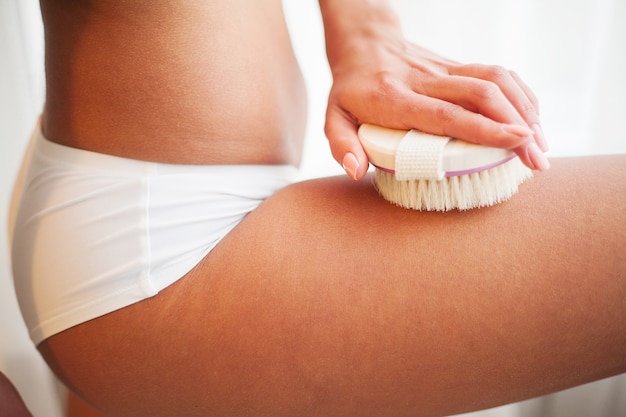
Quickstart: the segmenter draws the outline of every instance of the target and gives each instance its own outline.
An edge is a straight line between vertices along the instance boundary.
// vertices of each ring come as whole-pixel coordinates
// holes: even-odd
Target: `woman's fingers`
[[[459,105],[466,109],[480,114],[498,122],[511,124],[528,125],[518,110],[505,94],[499,85],[493,82],[464,76],[448,76],[443,78],[438,78],[429,82],[424,84],[425,92],[427,96],[440,99],[455,104]],[[535,119],[534,123],[538,123]]]
[[[416,94],[406,97],[407,103],[406,113],[415,115],[407,124],[429,132],[451,136],[483,145],[514,149],[526,165],[534,169],[543,170],[549,168],[549,164],[543,153],[548,148],[539,120],[537,98],[518,75],[498,66],[475,65],[451,66],[448,75],[416,79],[414,85]]]
[[[412,109],[405,112],[413,115],[411,119],[406,124],[428,132],[453,137],[487,146],[511,149],[520,157],[523,163],[532,169],[544,170],[549,167],[548,161],[534,140],[535,132],[526,126],[523,122],[519,124],[500,122],[480,113],[469,110],[462,106],[451,102],[421,95],[415,94],[413,98]],[[486,106],[483,102],[480,106]]]
[[[459,77],[468,84],[466,89],[459,85],[459,92],[465,91],[472,96],[481,112],[495,120],[512,123],[518,123],[522,121],[533,130],[535,143],[545,152],[548,147],[540,123],[537,98],[531,90],[516,73],[499,66],[492,66],[476,64],[453,67],[449,70],[453,79]]]
[[[329,106],[326,116],[325,132],[330,144],[332,154],[335,160],[342,165],[348,176],[354,180],[358,180],[364,177],[367,172],[369,165],[368,159],[358,139],[357,131],[358,127],[357,121],[347,113],[339,108],[334,106]]]
[[[393,124],[389,123],[387,127],[402,129],[416,128],[431,133],[458,138],[478,144],[514,150],[524,164],[533,169],[543,170],[549,168],[549,163],[533,139],[534,132],[524,125],[497,122],[490,118],[447,101],[412,93],[410,97],[400,98],[394,107],[394,114],[399,117]],[[329,140],[333,157],[341,164],[348,175],[355,180],[361,179],[367,171],[368,159],[359,142],[357,134],[358,122],[346,112],[335,106],[329,106],[326,118],[325,133]],[[384,117],[390,121],[391,115]]]
[[[548,161],[533,140],[534,132],[524,124],[502,123],[476,112],[468,110],[463,106],[439,99],[414,93],[412,98],[403,100],[407,107],[398,111],[407,116],[403,123],[403,129],[411,126],[430,133],[462,139],[470,142],[488,146],[511,149],[520,157],[524,164],[533,169],[543,170],[549,167]]]
[[[519,76],[516,72],[510,71],[511,76],[515,79],[518,84],[524,91],[529,99],[533,104],[537,117],[539,116],[539,104],[538,100],[535,95],[532,91]],[[544,152],[548,151],[549,147],[539,121],[536,125],[530,125],[535,133],[535,138],[536,142],[542,151]]]

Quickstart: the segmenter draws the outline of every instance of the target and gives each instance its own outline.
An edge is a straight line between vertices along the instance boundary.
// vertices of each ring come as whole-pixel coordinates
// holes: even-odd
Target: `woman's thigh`
[[[552,169],[528,182],[512,200],[494,207],[466,212],[430,213],[399,209],[381,200],[368,182],[355,183],[339,177],[295,184],[273,195],[227,236],[192,272],[157,296],[70,329],[46,340],[39,349],[59,376],[80,395],[112,416],[241,416],[442,415],[489,407],[538,395],[625,371],[626,367],[626,233],[626,159],[622,156],[555,160]]]

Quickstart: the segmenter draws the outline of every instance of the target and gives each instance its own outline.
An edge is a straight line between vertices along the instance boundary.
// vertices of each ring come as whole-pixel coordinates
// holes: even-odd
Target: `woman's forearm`
[[[395,40],[401,40],[402,36],[399,19],[387,0],[320,0],[319,3],[324,26],[327,55],[331,71],[337,70],[342,60],[353,58],[373,47],[380,45],[380,39]]]

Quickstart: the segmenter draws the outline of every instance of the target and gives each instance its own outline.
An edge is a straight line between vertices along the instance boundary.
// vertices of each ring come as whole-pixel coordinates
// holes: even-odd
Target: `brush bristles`
[[[512,195],[516,193],[520,184],[532,176],[531,170],[524,166],[517,157],[510,161],[488,170],[472,174],[445,178],[439,181],[427,180],[416,180],[398,181],[393,174],[376,169],[374,180],[375,186],[383,198],[399,206],[416,210],[435,211],[465,210],[493,205],[509,199]]]

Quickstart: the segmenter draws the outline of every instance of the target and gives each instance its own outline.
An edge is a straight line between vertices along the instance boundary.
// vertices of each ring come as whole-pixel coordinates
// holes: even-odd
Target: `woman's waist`
[[[70,177],[107,177],[120,179],[129,178],[135,179],[144,176],[172,176],[176,177],[197,176],[206,179],[213,177],[218,181],[225,173],[230,178],[240,178],[242,182],[250,174],[262,177],[266,175],[287,180],[291,182],[299,170],[290,164],[174,164],[134,159],[69,147],[48,140],[43,133],[40,126],[35,126],[29,147],[29,155],[25,160],[30,167],[31,174],[57,172],[62,172]],[[66,175],[45,175],[47,181],[55,181]]]
[[[269,25],[247,13],[234,23],[228,17],[237,16],[244,2],[223,2],[220,16],[215,17],[214,2],[195,2],[171,15],[172,10],[144,9],[145,4],[133,15],[130,5],[115,10],[124,18],[111,19],[113,11],[97,12],[98,8],[80,9],[87,16],[66,16],[69,12],[55,2],[45,2],[44,17],[46,32],[46,107],[44,113],[44,132],[49,140],[65,145],[123,157],[171,163],[194,164],[295,164],[299,159],[306,118],[306,98],[303,81],[284,24]],[[272,21],[280,18],[280,2],[271,1],[258,6]],[[169,22],[160,27],[161,20]]]
[[[175,164],[285,164],[298,165],[300,161],[306,121],[305,104],[287,104],[269,97],[236,103],[212,99],[195,101],[195,109],[181,104],[176,100],[166,104],[146,101],[144,105],[136,107],[125,105],[126,96],[115,105],[91,102],[77,107],[65,105],[62,100],[51,100],[49,95],[43,117],[43,132],[48,140],[67,146],[132,159]]]

